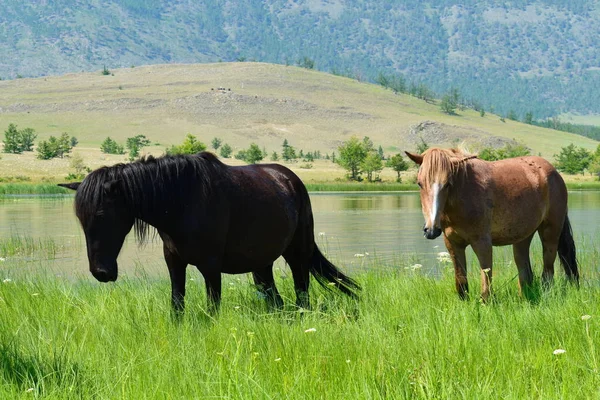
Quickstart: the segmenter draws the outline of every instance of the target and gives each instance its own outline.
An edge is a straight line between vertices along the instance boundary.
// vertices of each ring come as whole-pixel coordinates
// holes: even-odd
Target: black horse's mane
[[[210,195],[215,180],[224,178],[227,173],[227,167],[213,153],[204,152],[193,155],[167,155],[159,157],[148,156],[131,163],[121,163],[108,167],[102,167],[89,174],[83,181],[77,191],[75,202],[76,213],[82,223],[103,212],[102,207],[104,195],[109,190],[115,190],[119,192],[128,210],[132,211],[134,218],[134,230],[139,243],[144,243],[148,237],[149,225],[142,219],[161,209],[180,209],[193,193],[195,202],[204,202]]]

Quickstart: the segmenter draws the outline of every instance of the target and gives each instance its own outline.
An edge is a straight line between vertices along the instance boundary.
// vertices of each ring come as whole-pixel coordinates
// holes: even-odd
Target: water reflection
[[[397,267],[400,260],[409,259],[427,266],[438,266],[437,253],[446,250],[441,238],[432,241],[424,239],[421,232],[423,221],[418,193],[414,192],[396,193],[311,193],[317,241],[338,264],[352,268],[367,264],[365,257],[376,257],[384,266]],[[64,246],[64,250],[60,255],[59,267],[83,273],[87,272],[87,264],[84,235],[73,212],[73,196],[63,197],[16,197],[0,199],[0,237],[5,238],[16,235],[29,236],[36,238],[53,238],[57,244]],[[600,219],[600,192],[571,192],[569,198],[569,213],[576,240],[582,237],[598,237],[600,228],[597,223]],[[166,274],[160,242],[156,241],[141,249],[135,244],[133,235],[129,235],[119,258],[121,270],[132,271],[137,268],[157,269]]]

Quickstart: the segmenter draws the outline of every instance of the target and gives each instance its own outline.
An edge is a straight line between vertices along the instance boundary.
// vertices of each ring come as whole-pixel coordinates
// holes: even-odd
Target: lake
[[[311,193],[317,243],[336,264],[349,269],[358,269],[372,266],[372,260],[376,259],[378,267],[391,267],[419,263],[426,268],[435,269],[438,265],[437,254],[446,250],[442,239],[427,240],[422,237],[423,220],[418,192],[397,192],[393,193]],[[74,214],[72,196],[40,197],[14,197],[0,198],[0,240],[17,235],[41,240],[52,239],[60,249],[50,267],[58,273],[87,277],[87,259],[84,235]],[[569,193],[569,213],[576,241],[597,239],[600,229],[600,192],[582,192]],[[159,238],[140,249],[130,233],[119,257],[120,272],[130,273],[141,270],[167,276]],[[40,264],[35,255],[30,260],[31,265]]]

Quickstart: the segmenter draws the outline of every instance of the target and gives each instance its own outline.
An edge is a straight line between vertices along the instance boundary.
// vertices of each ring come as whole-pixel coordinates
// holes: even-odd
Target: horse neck
[[[456,171],[446,204],[444,213],[463,212],[469,208],[469,205],[474,198],[477,201],[482,201],[480,192],[483,185],[484,176],[482,178],[481,162],[476,160],[469,161],[464,165],[464,169]]]
[[[158,224],[178,207],[177,200],[178,196],[175,193],[171,194],[170,186],[173,186],[173,180],[168,178],[168,174],[157,173],[157,165],[150,165],[142,171],[134,174],[134,178],[124,179],[126,183],[127,187],[125,191],[125,200],[134,218],[154,226]]]

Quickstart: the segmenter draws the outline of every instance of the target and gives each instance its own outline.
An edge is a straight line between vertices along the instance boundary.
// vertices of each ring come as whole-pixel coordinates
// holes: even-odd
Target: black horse
[[[322,255],[314,240],[313,216],[308,192],[299,178],[289,169],[276,164],[233,167],[223,164],[212,153],[204,152],[194,155],[163,156],[158,158],[150,156],[132,163],[99,168],[91,173],[81,182],[60,185],[77,191],[75,199],[75,211],[85,233],[90,270],[94,277],[101,282],[116,281],[118,272],[117,258],[126,236],[134,228],[138,240],[141,244],[148,238],[149,226],[155,227],[163,242],[164,255],[169,271],[172,288],[172,307],[177,312],[183,312],[187,264],[195,265],[205,278],[209,312],[218,311],[221,295],[221,273],[234,274],[252,272],[257,287],[265,296],[270,307],[282,308],[283,301],[275,286],[272,269],[273,263],[282,254],[291,269],[296,293],[296,306],[310,308],[308,291],[311,272],[324,287],[334,286],[346,294],[354,297],[360,286],[340,271]]]

